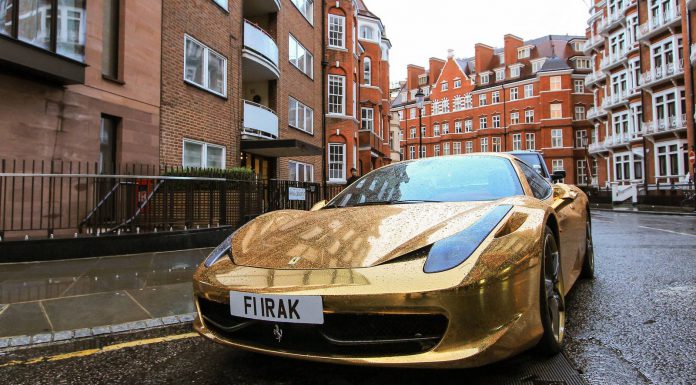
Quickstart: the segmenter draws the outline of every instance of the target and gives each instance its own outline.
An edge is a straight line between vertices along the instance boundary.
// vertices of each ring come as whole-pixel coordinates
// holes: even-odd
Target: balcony
[[[661,14],[657,17],[652,17],[649,22],[642,24],[639,29],[638,34],[639,40],[647,40],[669,28],[673,28],[681,25],[681,10],[677,7],[673,7],[668,11]]]
[[[378,153],[381,156],[385,156],[384,147],[385,144],[383,139],[371,130],[362,130],[362,128],[359,132],[359,137],[361,148],[364,146],[366,147],[368,143],[372,152]]]
[[[246,20],[244,26],[244,47],[242,55],[244,60],[244,81],[263,81],[279,79],[280,75],[278,63],[279,59],[278,46],[271,36],[256,25]]]
[[[598,107],[593,107],[588,110],[587,114],[587,118],[588,120],[599,119],[599,118],[607,116],[607,112],[604,108]]]
[[[667,133],[671,132],[675,133],[681,131],[686,130],[687,120],[686,114],[679,116],[673,116],[666,118],[657,120],[657,122],[652,121],[645,123],[644,131],[646,136],[650,136],[657,135],[663,133]]]
[[[628,104],[628,92],[625,90],[614,94],[606,96],[603,101],[602,106],[603,109],[608,110],[621,106],[624,106]]]
[[[583,49],[585,53],[585,54],[589,55],[593,49],[597,48],[597,49],[601,48],[604,44],[605,41],[603,36],[595,35],[588,39],[584,45]]]
[[[614,28],[620,25],[625,23],[625,16],[624,14],[625,8],[620,8],[614,14],[610,14],[606,21],[606,26],[603,32],[607,33]]]
[[[612,53],[609,57],[605,57],[601,60],[600,65],[601,70],[606,72],[611,70],[619,66],[627,64],[627,53],[628,53],[626,48],[623,49],[613,54]]]
[[[640,76],[640,87],[645,88],[651,88],[657,85],[683,76],[684,72],[683,64],[681,61],[676,63],[671,63],[665,66],[655,68],[645,73]]]
[[[279,119],[276,113],[272,110],[262,105],[245,100],[244,104],[243,127],[242,134],[265,139],[277,139],[279,131]]]
[[[610,149],[620,147],[629,146],[633,142],[642,139],[642,132],[632,132],[630,133],[624,133],[616,135],[611,136],[606,138],[604,144],[607,149]]]
[[[281,10],[281,5],[280,0],[254,0],[252,1],[244,1],[243,7],[244,17],[251,17],[277,13]]]
[[[588,152],[591,154],[603,153],[608,152],[608,149],[606,145],[605,146],[605,141],[596,141],[588,145]]]
[[[606,73],[599,71],[601,72],[594,72],[587,75],[585,79],[585,87],[589,87],[593,85],[601,83],[605,81],[607,76]]]

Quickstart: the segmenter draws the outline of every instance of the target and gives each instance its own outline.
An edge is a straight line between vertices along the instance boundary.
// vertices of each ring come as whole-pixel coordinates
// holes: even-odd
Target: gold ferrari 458
[[[212,341],[256,352],[309,360],[364,365],[415,367],[475,367],[497,361],[534,347],[547,354],[559,353],[564,338],[565,296],[579,277],[593,277],[594,264],[589,207],[586,195],[575,186],[550,183],[531,167],[514,156],[499,154],[478,154],[442,157],[403,162],[383,167],[360,178],[328,203],[322,202],[308,212],[287,210],[267,213],[243,226],[212,252],[193,276],[197,316],[195,330]]]

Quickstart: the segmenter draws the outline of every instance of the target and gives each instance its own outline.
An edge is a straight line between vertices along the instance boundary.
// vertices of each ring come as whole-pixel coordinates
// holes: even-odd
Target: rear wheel
[[[586,223],[586,251],[583,263],[581,274],[581,278],[588,279],[593,279],[595,274],[595,268],[594,253],[592,236],[591,225],[591,221],[588,212],[588,217]]]
[[[557,242],[551,229],[546,226],[543,242],[540,287],[540,303],[541,319],[544,331],[542,338],[539,343],[538,348],[541,353],[547,355],[554,355],[560,352],[564,336],[565,320],[565,304],[563,280],[561,270],[560,255]]]

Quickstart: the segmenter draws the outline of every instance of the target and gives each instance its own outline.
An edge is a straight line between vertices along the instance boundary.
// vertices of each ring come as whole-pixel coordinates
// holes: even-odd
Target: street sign
[[[289,200],[292,201],[305,201],[306,199],[306,190],[303,188],[299,188],[289,187]]]

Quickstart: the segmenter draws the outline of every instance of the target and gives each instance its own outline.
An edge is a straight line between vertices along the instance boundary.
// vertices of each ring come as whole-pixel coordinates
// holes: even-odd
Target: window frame
[[[327,88],[328,108],[328,115],[345,116],[346,110],[346,88],[345,90],[346,77],[342,75],[328,74]],[[340,83],[340,85],[342,92],[341,94],[332,94],[332,81]],[[340,98],[340,103],[332,103],[331,100],[332,96],[336,98]],[[340,107],[340,112],[332,111],[332,106],[336,107]]]
[[[314,26],[314,0],[304,0],[303,4],[300,4],[300,1],[303,1],[303,0],[291,0],[291,2],[307,21],[310,25]],[[307,6],[308,3],[311,8],[309,11],[301,9],[301,5]]]
[[[347,164],[346,144],[342,143],[329,143],[327,150],[328,152],[328,176],[329,182],[341,182],[345,183],[347,181],[346,176],[346,162]],[[342,157],[342,161],[334,161],[332,158],[332,149],[336,148],[340,148],[341,152],[340,156]],[[339,177],[332,177],[332,165],[339,165],[339,163],[341,167],[340,171],[342,175]]]
[[[218,52],[212,49],[198,40],[187,34],[184,34],[184,67],[183,78],[186,83],[221,97],[226,98],[228,93],[227,86],[227,77],[228,59]],[[186,47],[188,41],[203,47],[203,77],[202,75],[203,84],[199,84],[194,81],[187,78],[187,70],[189,67],[187,61]],[[223,85],[223,92],[221,93],[210,88],[209,81],[209,55],[217,56],[223,60],[223,67],[221,71],[223,75],[222,83]]]
[[[300,182],[313,183],[314,181],[314,165],[312,164],[297,161],[293,160],[288,160],[288,179],[292,181]],[[299,172],[299,167],[303,167],[305,168],[304,172],[305,180],[298,180]],[[290,167],[294,165],[296,169],[295,172],[295,179],[291,178]],[[310,176],[309,180],[307,180],[307,176]],[[307,172],[309,168],[310,172]]]
[[[289,95],[288,116],[288,125],[293,128],[309,134],[314,135],[314,110],[310,107],[301,102],[295,98]],[[307,111],[311,114],[311,126],[310,131],[304,128],[297,124],[293,125],[290,116],[291,106],[293,102],[296,103],[296,113],[295,122],[299,122],[299,111],[302,110],[302,122],[306,124],[307,120]]]
[[[183,138],[182,143],[182,167],[187,168],[209,169],[208,164],[208,147],[214,147],[222,149],[222,160],[221,158],[222,167],[219,169],[226,169],[226,146],[220,145],[215,144],[187,138]],[[186,154],[185,156],[186,143],[189,143],[201,146],[201,166],[195,166],[186,165]]]
[[[346,20],[345,16],[331,13],[328,13],[328,26],[327,30],[328,36],[328,47],[333,48],[346,49],[346,32],[345,34],[346,26]],[[340,43],[338,44],[332,44],[332,41]],[[338,23],[333,23],[333,21],[338,21]],[[338,27],[338,29],[334,29],[334,27]]]
[[[314,79],[314,56],[296,37],[289,33],[288,57],[288,61],[298,70],[302,73],[309,77],[310,79]],[[304,51],[305,63],[305,68],[300,68],[299,63],[299,58],[302,56],[298,54],[300,49]],[[294,62],[291,56],[294,47],[297,56],[297,60],[296,58]],[[309,68],[309,73],[306,72]],[[309,58],[309,64],[307,59],[307,58]]]

